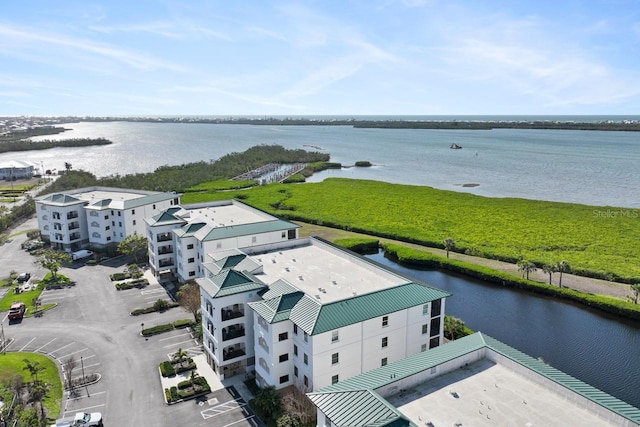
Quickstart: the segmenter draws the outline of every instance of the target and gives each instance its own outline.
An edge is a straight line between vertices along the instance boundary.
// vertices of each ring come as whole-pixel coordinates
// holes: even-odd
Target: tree
[[[529,274],[532,272],[538,271],[534,263],[530,261],[525,260],[521,260],[517,263],[519,271],[522,273],[522,277],[527,279],[528,281],[529,279]]]
[[[267,417],[271,418],[275,418],[281,411],[281,398],[273,386],[269,386],[263,388],[258,391],[256,395],[254,400],[255,404]]]
[[[137,264],[133,263],[128,265],[127,264],[126,271],[133,279],[137,279],[143,276],[143,272]]]
[[[129,256],[133,255],[135,259],[135,263],[138,264],[138,253],[144,249],[147,249],[148,245],[146,237],[137,234],[133,234],[126,237],[119,243],[117,247],[118,251],[124,254]]]
[[[183,348],[179,348],[176,352],[171,355],[172,361],[176,362],[181,363],[187,359],[188,357],[188,353],[187,351],[182,349]]]
[[[556,267],[556,271],[560,273],[559,278],[559,287],[562,288],[562,279],[563,273],[570,273],[571,271],[571,267],[569,263],[567,261],[563,260],[556,264],[555,269]]]
[[[45,414],[44,407],[42,401],[46,398],[49,391],[49,385],[41,381],[35,380],[27,384],[27,388],[29,392],[29,401],[34,403],[35,406],[40,408],[40,414],[38,417],[39,420],[45,420]]]
[[[77,367],[77,362],[74,356],[72,355],[65,359],[62,364],[63,370],[66,376],[67,386],[67,390],[72,390],[73,386],[72,374],[73,370]]]
[[[544,264],[542,268],[543,272],[549,275],[549,285],[553,284],[552,283],[552,274],[556,272],[556,266],[553,264]]]
[[[443,240],[443,245],[446,252],[446,257],[449,258],[449,252],[455,248],[455,243],[453,239],[451,238],[447,238]]]
[[[194,283],[185,283],[180,289],[177,294],[179,305],[185,310],[191,313],[194,317],[195,324],[199,322],[198,313],[200,309],[201,305],[200,287]]]
[[[460,319],[449,315],[445,315],[443,328],[445,336],[447,336],[450,340],[454,340],[461,337],[465,335],[465,323]]]
[[[38,376],[37,378],[38,372],[42,372],[45,368],[41,366],[40,366],[39,362],[36,361],[32,363],[30,360],[25,358],[23,361],[25,363],[25,367],[22,369],[29,371],[33,381],[36,382],[38,381]]]
[[[50,271],[52,277],[52,281],[57,282],[57,273],[61,267],[63,263],[67,263],[71,261],[71,258],[69,254],[52,250],[41,250],[39,255],[35,261],[35,264],[39,265],[44,268]]]
[[[627,298],[632,302],[637,305],[640,298],[640,284],[634,284],[630,286],[630,288],[632,293],[633,294]]]

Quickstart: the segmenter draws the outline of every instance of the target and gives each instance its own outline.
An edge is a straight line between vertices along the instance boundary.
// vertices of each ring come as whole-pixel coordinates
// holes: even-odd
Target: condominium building
[[[145,218],[150,217],[169,207],[179,203],[179,195],[173,192],[164,193],[102,187],[87,187],[38,197],[35,201],[38,226],[43,239],[51,243],[52,248],[70,251],[88,247],[98,249],[116,245],[126,237],[135,234],[145,235]]]
[[[280,242],[297,238],[298,225],[278,218],[234,200],[227,200],[215,202],[170,207],[155,215],[145,219],[150,266],[156,276],[168,274],[182,282],[204,276],[205,271],[203,267],[207,254],[236,248]]]
[[[222,377],[253,370],[259,387],[273,386],[279,389],[293,385],[308,392],[441,345],[442,341],[446,292],[413,281],[363,258],[316,238],[294,240],[208,254],[212,262],[204,263],[205,276],[197,281],[201,288],[204,343],[209,364]]]
[[[507,345],[482,333],[478,332],[447,344],[330,385],[307,395],[317,407],[317,427],[360,426],[397,427],[430,426],[565,426],[570,425],[599,426],[640,426],[640,410]]]

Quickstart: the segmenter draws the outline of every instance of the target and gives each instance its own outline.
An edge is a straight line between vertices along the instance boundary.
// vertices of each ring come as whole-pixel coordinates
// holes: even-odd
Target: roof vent
[[[318,291],[322,291],[322,288],[320,287],[318,287]]]
[[[272,263],[274,263],[275,265],[276,261],[275,259],[271,259]]]
[[[296,259],[294,258],[293,257],[292,262],[296,262]]]
[[[337,283],[334,279],[332,282],[333,285],[337,285]]]
[[[357,292],[353,291],[355,292],[352,292],[353,297],[354,296],[357,296]]]
[[[320,295],[317,294],[315,295],[316,299],[320,299]]]
[[[321,291],[322,293],[326,293],[326,289],[324,288],[322,288]]]
[[[305,280],[303,278],[303,276],[298,276],[299,280],[301,281]]]
[[[285,267],[285,271],[287,272],[291,272],[290,271],[289,267]]]

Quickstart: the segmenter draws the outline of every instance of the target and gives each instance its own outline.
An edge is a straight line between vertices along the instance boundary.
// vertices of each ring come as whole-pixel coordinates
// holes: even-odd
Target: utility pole
[[[2,354],[5,354],[6,344],[3,325],[4,321],[4,319],[2,319],[2,321],[0,323],[0,338],[1,346],[2,346],[0,349]]]
[[[81,360],[82,376],[82,380],[85,386],[85,389],[88,397],[90,397],[89,390],[88,392],[88,387],[85,375],[83,362],[83,358],[81,355]]]

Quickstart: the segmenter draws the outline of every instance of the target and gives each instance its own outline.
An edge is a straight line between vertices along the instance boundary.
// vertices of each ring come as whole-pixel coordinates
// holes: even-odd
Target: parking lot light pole
[[[88,390],[88,386],[85,375],[83,362],[83,358],[81,355],[81,362],[82,376],[82,380],[85,386],[85,389],[87,393],[87,396],[90,397],[89,391]]]
[[[0,344],[2,347],[0,348],[1,352],[1,354],[5,354],[6,345],[4,331],[4,320],[3,318],[1,322],[0,320],[0,330],[1,328],[0,337]]]

